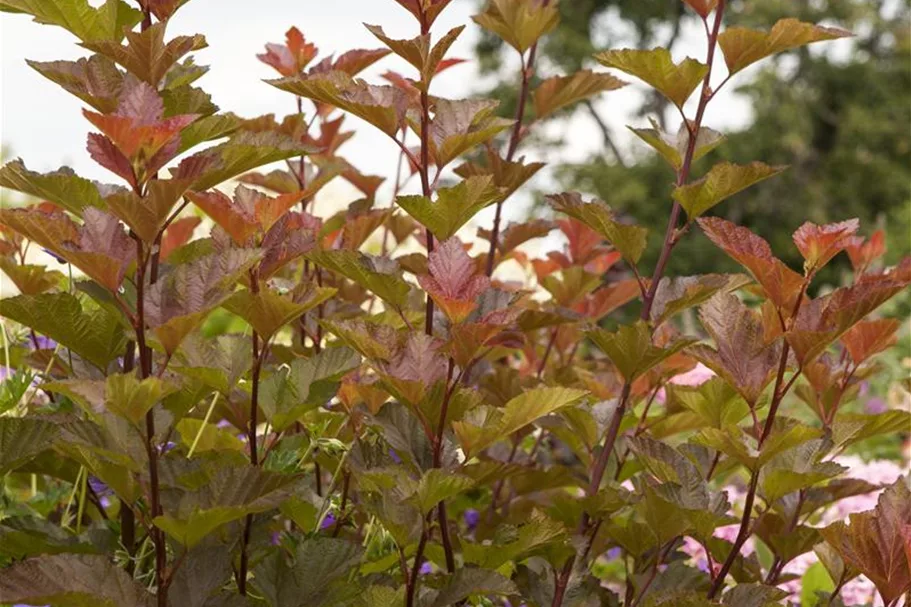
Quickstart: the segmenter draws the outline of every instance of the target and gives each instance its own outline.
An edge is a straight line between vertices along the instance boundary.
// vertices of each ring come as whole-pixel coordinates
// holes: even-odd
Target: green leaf
[[[695,339],[678,339],[665,347],[653,346],[651,330],[645,321],[638,321],[634,324],[621,326],[614,333],[601,328],[588,332],[588,336],[611,360],[625,379],[631,382],[679,351],[695,343]]]
[[[239,128],[240,119],[233,114],[218,114],[204,117],[197,120],[182,130],[180,134],[181,140],[178,153],[184,152],[202,143],[232,135]]]
[[[397,263],[387,258],[375,257],[351,250],[327,250],[325,251],[313,251],[305,255],[305,258],[322,267],[337,273],[355,282],[396,308],[405,309],[411,286],[402,277]]]
[[[699,305],[709,300],[715,293],[734,291],[750,283],[750,279],[742,274],[705,274],[694,276],[664,277],[660,280],[659,285],[654,297],[650,315],[651,322],[656,326],[661,324],[682,311],[691,307]]]
[[[174,179],[193,178],[192,189],[196,191],[206,190],[260,166],[295,157],[313,150],[289,137],[272,131],[252,132],[240,130],[236,132],[225,142],[199,152],[184,159],[173,173]]]
[[[464,542],[462,545],[465,561],[487,569],[498,569],[507,562],[523,560],[554,544],[562,544],[569,538],[562,524],[534,510],[528,522],[518,527],[515,534],[507,533],[495,537],[492,543],[474,543]]]
[[[28,170],[20,158],[9,162],[0,169],[0,186],[21,192],[40,199],[50,201],[78,215],[87,205],[102,208],[106,206],[95,184],[89,180],[79,177],[68,167],[63,167],[52,173],[41,174]]]
[[[668,396],[667,402],[679,405],[697,415],[706,424],[719,429],[732,425],[736,425],[749,414],[749,406],[729,384],[719,377],[714,377],[696,387],[674,384],[667,385]]]
[[[445,241],[451,237],[480,211],[498,200],[500,196],[499,189],[493,186],[491,176],[469,178],[452,187],[439,188],[436,203],[423,196],[417,195],[399,196],[396,200],[397,204],[416,220],[431,231],[438,240]]]
[[[645,249],[647,244],[647,229],[639,226],[624,224],[614,219],[614,212],[604,202],[597,200],[588,203],[584,202],[580,194],[574,192],[551,195],[546,197],[554,209],[580,221],[600,234],[633,266],[637,263]]]
[[[80,58],[75,61],[60,61],[42,62],[26,60],[27,64],[42,75],[102,113],[113,113],[117,110],[123,86],[124,75],[112,60],[101,55],[96,54],[86,58]]]
[[[233,451],[244,452],[246,448],[243,442],[231,432],[221,429],[216,424],[206,423],[202,420],[187,417],[180,420],[175,426],[180,435],[182,443],[189,449],[195,442],[195,452],[200,453],[208,451]]]
[[[358,565],[362,556],[362,549],[357,543],[339,539],[318,536],[306,539],[295,548],[292,559],[287,559],[282,551],[274,551],[255,566],[253,584],[271,605],[285,607],[315,607],[319,605],[340,604],[332,602],[332,593],[344,585],[357,587],[346,582],[347,574]]]
[[[816,593],[830,593],[834,590],[835,584],[830,578],[825,568],[822,563],[817,562],[810,565],[801,577],[800,603],[801,607],[816,607],[821,603],[820,598]]]
[[[603,65],[621,70],[642,80],[657,90],[678,107],[682,107],[686,101],[708,72],[708,66],[688,57],[678,64],[674,63],[668,50],[661,47],[649,50],[641,50],[627,49],[606,51],[595,55],[595,59]]]
[[[724,594],[723,600],[723,604],[733,607],[769,607],[772,605],[779,605],[781,600],[789,595],[788,593],[778,588],[757,583],[739,583]]]
[[[26,463],[46,449],[50,448],[59,434],[58,427],[52,422],[35,417],[14,417],[2,416],[0,420],[0,476]]]
[[[596,95],[603,92],[619,89],[628,84],[609,74],[592,72],[591,70],[581,70],[569,76],[556,76],[544,80],[533,93],[533,97],[536,119],[540,120],[568,106]]]
[[[347,74],[337,71],[265,81],[282,90],[316,101],[325,103],[361,118],[391,137],[395,137],[405,122],[405,116],[409,104],[407,94],[396,87],[368,85],[363,80],[356,80]]]
[[[484,12],[478,15],[473,16],[473,20],[479,25],[495,34],[522,54],[541,38],[556,27],[559,22],[559,11],[555,2],[549,5],[542,2],[529,2],[522,0],[490,0]]]
[[[495,571],[473,568],[463,568],[456,571],[451,577],[447,584],[436,596],[432,603],[432,607],[445,607],[458,604],[473,595],[487,596],[492,595],[511,595],[519,593],[517,587],[507,578]]]
[[[336,394],[340,378],[360,364],[360,357],[353,351],[345,347],[337,347],[327,349],[309,358],[294,360],[287,369],[282,369],[268,377],[261,385],[260,398],[260,405],[276,431],[280,431],[291,425],[306,412],[326,403]]]
[[[748,165],[739,165],[726,162],[722,162],[712,167],[707,175],[700,179],[687,185],[678,186],[671,195],[686,211],[691,221],[703,214],[727,198],[757,183],[784,171],[785,167],[772,167],[760,162],[753,162]]]
[[[3,570],[3,574],[0,578],[0,601],[7,603],[24,603],[34,605],[52,604],[56,607],[152,607],[154,603],[152,596],[122,568],[116,565],[105,556],[62,554],[28,559]]]
[[[124,28],[130,29],[141,21],[142,13],[121,0],[106,0],[101,6],[94,7],[86,0],[55,0],[51,2],[44,0],[0,0],[0,11],[18,13],[25,13],[33,16],[36,22],[58,26],[67,29],[83,42],[104,41],[120,41],[124,36]]]
[[[222,546],[214,543],[210,545],[202,544],[187,552],[168,586],[168,595],[171,605],[185,607],[202,607],[211,606],[209,599],[230,577],[232,572],[231,553]]]
[[[851,33],[841,29],[824,27],[789,18],[779,20],[769,32],[742,27],[728,27],[718,37],[718,43],[721,48],[730,74],[736,73],[755,62],[773,54],[789,50],[815,42],[830,40],[851,36]]]
[[[453,423],[454,430],[468,457],[475,455],[494,442],[505,438],[543,416],[548,415],[577,402],[587,395],[588,391],[561,387],[531,389],[508,401],[502,410],[491,410],[487,419],[474,421],[483,421],[480,425],[468,420]]]
[[[224,308],[246,320],[266,342],[286,324],[330,298],[336,293],[336,289],[316,287],[304,301],[297,301],[297,297],[284,296],[267,289],[254,293],[247,289],[235,293],[222,304]]]
[[[675,170],[679,171],[682,167],[684,158],[689,144],[690,134],[686,124],[682,123],[675,136],[665,133],[654,120],[650,119],[653,128],[638,128],[628,127],[632,132],[658,152]],[[696,161],[714,149],[724,141],[724,135],[710,128],[703,126],[699,131],[693,153],[692,162]]]
[[[0,556],[7,557],[17,560],[44,554],[77,553],[91,554],[100,552],[102,547],[91,544],[93,529],[79,535],[46,519],[32,516],[6,518],[0,526]]]
[[[454,497],[474,486],[474,481],[469,477],[437,468],[433,468],[424,473],[417,487],[415,494],[409,499],[425,514],[435,507],[440,502]]]
[[[127,340],[119,319],[103,308],[91,306],[84,308],[78,298],[67,293],[51,293],[31,296],[22,295],[0,300],[0,315],[25,325],[52,339],[101,369],[105,369],[109,363],[123,353]]]
[[[150,377],[141,380],[132,374],[113,374],[107,377],[105,388],[105,407],[110,411],[126,419],[136,425],[141,421],[145,419],[146,413],[166,396],[178,389],[175,385],[167,383],[157,377]]]
[[[256,467],[223,467],[211,474],[197,490],[184,495],[177,509],[154,518],[153,523],[182,545],[191,548],[197,544],[218,527],[253,513],[263,512],[276,508],[295,491],[297,477],[268,472]]]
[[[823,481],[834,478],[845,472],[846,468],[832,461],[821,462],[819,461],[825,453],[825,444],[822,440],[810,441],[782,453],[769,461],[762,469],[760,476],[761,495],[770,503],[790,493],[805,489]]]
[[[878,414],[838,413],[832,426],[833,440],[836,446],[840,447],[858,442],[878,435],[902,432],[911,425],[911,412],[895,409]]]
[[[432,146],[432,155],[438,167],[444,167],[460,155],[483,143],[487,142],[498,133],[511,126],[513,121],[496,116],[495,110],[499,104],[497,100],[477,99],[465,99],[457,100],[437,99],[434,104],[434,116],[430,126],[430,142]],[[420,124],[411,125],[419,132]]]
[[[151,244],[158,238],[172,212],[174,206],[186,192],[191,180],[157,179],[149,182],[144,195],[140,196],[132,191],[121,191],[107,197],[105,201],[111,213],[122,220],[147,243]]]

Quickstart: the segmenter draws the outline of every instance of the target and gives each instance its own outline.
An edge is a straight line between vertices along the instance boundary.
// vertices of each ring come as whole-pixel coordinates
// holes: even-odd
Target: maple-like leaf
[[[157,179],[149,182],[142,197],[131,190],[122,190],[106,197],[105,202],[111,213],[122,220],[136,234],[149,244],[155,241],[171,214],[173,208],[190,186],[190,180],[166,179]]]
[[[108,290],[118,291],[127,268],[134,259],[136,250],[135,245],[125,232],[117,218],[97,208],[89,207],[83,213],[84,224],[78,225],[64,212],[56,211],[47,212],[35,207],[23,209],[0,209],[0,222],[63,259],[67,260]]]
[[[662,277],[654,297],[650,315],[651,321],[657,326],[664,322],[683,310],[700,304],[706,301],[719,291],[729,292],[738,289],[749,282],[749,278],[744,275],[705,274],[705,275],[674,277]]]
[[[822,297],[804,303],[787,334],[787,338],[799,361],[805,364],[811,361],[819,355],[832,343],[866,316],[899,292],[906,288],[911,281],[911,276],[902,276],[900,272],[888,273],[867,276],[850,286],[840,288]]]
[[[568,106],[603,92],[619,89],[628,84],[623,81],[609,74],[595,73],[589,70],[581,70],[569,76],[557,76],[546,79],[534,90],[533,97],[536,118],[540,120]]]
[[[186,195],[231,236],[237,245],[245,246],[253,235],[267,233],[281,217],[303,198],[305,191],[297,191],[273,197],[268,196],[242,185],[235,187],[233,201],[220,191],[214,190],[207,192],[191,192]]]
[[[705,19],[717,5],[718,0],[684,0],[699,16]]]
[[[874,582],[884,601],[888,605],[903,594],[911,589],[911,566],[908,555],[907,530],[911,523],[911,491],[906,477],[901,477],[881,494],[874,510],[849,515],[849,524],[839,521],[821,530],[822,535],[844,560]]]
[[[537,162],[533,163],[525,163],[522,159],[515,161],[509,161],[503,158],[494,149],[487,147],[485,151],[486,164],[471,160],[455,167],[454,172],[464,178],[487,175],[492,177],[494,185],[502,190],[502,200],[506,199],[544,167],[544,163]]]
[[[454,237],[440,244],[430,253],[428,266],[429,276],[419,276],[418,281],[453,323],[462,322],[476,307],[476,299],[489,287],[490,281],[486,275],[478,272],[478,266],[468,255],[459,239]]]
[[[647,229],[639,226],[622,223],[615,218],[613,210],[603,202],[597,200],[585,203],[579,193],[573,192],[547,196],[548,200],[555,209],[572,217],[594,230],[610,243],[632,265],[636,264],[644,251],[647,243]]]
[[[88,206],[104,208],[105,204],[96,184],[78,176],[68,167],[63,167],[51,173],[41,174],[28,170],[21,158],[6,163],[0,170],[0,187],[12,189],[56,204],[71,212],[78,214]]]
[[[152,175],[178,152],[180,140],[180,132],[197,118],[198,114],[187,114],[165,118],[162,98],[154,88],[145,82],[138,82],[122,93],[116,113],[104,115],[83,109],[84,116],[101,131],[103,135],[89,134],[89,150],[95,160],[132,183],[135,179],[142,183]],[[112,153],[111,145],[130,163],[130,173],[124,176],[123,159]]]
[[[145,295],[145,319],[155,336],[168,354],[173,354],[185,337],[203,321],[207,315],[228,297],[236,279],[259,260],[261,254],[258,250],[240,249],[230,249],[220,252],[216,252],[176,267],[148,289]]]
[[[672,135],[665,133],[654,119],[650,119],[652,128],[638,128],[628,127],[632,132],[658,152],[676,171],[681,169],[691,135],[687,124],[682,122],[676,134]],[[702,126],[699,130],[695,144],[692,160],[694,162],[704,156],[723,142],[724,136],[720,133],[708,127]]]
[[[825,265],[836,255],[851,243],[859,226],[859,222],[856,218],[842,222],[820,226],[807,221],[792,235],[795,243],[805,260],[805,268],[808,273],[813,273]]]
[[[725,162],[714,165],[705,177],[691,183],[677,187],[672,194],[673,198],[685,209],[690,219],[695,219],[727,198],[759,182],[775,175],[783,171],[784,167],[772,167],[760,162],[754,162],[747,165],[738,165]]]
[[[621,70],[642,80],[657,90],[678,107],[682,107],[686,101],[705,76],[708,70],[707,66],[694,59],[687,58],[675,65],[668,50],[663,48],[655,48],[650,50],[628,49],[606,51],[595,55],[595,59],[603,65]]]
[[[166,26],[166,22],[158,22],[140,31],[129,31],[125,33],[127,44],[122,46],[118,41],[106,40],[82,43],[82,46],[111,58],[133,75],[156,89],[169,70],[182,58],[190,52],[206,48],[207,44],[205,39],[202,35],[178,36],[165,43],[164,39]]]
[[[854,269],[859,274],[864,273],[870,266],[875,261],[884,255],[885,251],[885,233],[881,230],[876,230],[869,240],[865,240],[861,237],[857,236],[851,238],[845,247]]]
[[[647,323],[639,321],[632,325],[623,325],[613,332],[598,328],[587,334],[610,359],[625,380],[631,382],[674,354],[694,343],[694,339],[678,339],[666,345],[656,344]]]
[[[559,11],[555,3],[548,4],[544,2],[520,0],[490,0],[484,12],[473,17],[477,24],[495,34],[522,54],[541,38],[556,27],[559,22]]]
[[[399,196],[395,201],[411,216],[428,229],[438,240],[446,240],[455,235],[457,231],[469,221],[480,211],[500,199],[500,191],[494,186],[489,175],[469,178],[452,187],[440,188],[437,192],[437,201],[433,202],[429,199],[421,195]]]
[[[768,242],[744,227],[738,226],[721,218],[711,217],[704,217],[697,220],[700,226],[709,238],[721,249],[748,270],[762,287],[766,295],[786,318],[791,315],[796,298],[801,291],[804,280],[802,276],[789,268],[774,256]]]
[[[259,60],[271,66],[283,76],[288,77],[301,73],[315,57],[318,51],[317,47],[311,42],[307,41],[302,33],[295,26],[286,31],[286,41],[284,45],[271,43],[266,44],[266,53],[256,55]]]
[[[395,39],[386,35],[382,27],[374,25],[366,25],[367,29],[387,46],[394,53],[404,59],[418,70],[421,78],[414,86],[420,90],[426,90],[432,78],[439,70],[443,57],[464,29],[464,25],[454,28],[441,37],[437,43],[432,45],[430,35],[424,34],[412,39]]]
[[[736,73],[755,62],[770,55],[800,47],[810,43],[851,36],[850,32],[836,28],[830,28],[802,22],[794,18],[780,19],[769,32],[742,27],[728,27],[718,37],[718,43],[723,53],[730,74]]]
[[[341,71],[331,71],[323,73],[313,73],[309,75],[266,81],[275,87],[315,101],[327,104],[352,114],[366,121],[391,137],[395,137],[404,124],[406,112],[409,106],[409,97],[397,87],[369,85]]]
[[[124,75],[112,60],[96,53],[87,58],[80,58],[75,61],[62,61],[42,62],[27,60],[28,65],[45,77],[59,85],[68,92],[74,95],[102,113],[111,113],[116,110],[124,82]]]
[[[456,100],[438,99],[434,104],[434,113],[430,128],[430,142],[432,146],[431,152],[438,167],[443,167],[465,152],[489,140],[495,135],[512,125],[513,121],[497,117],[494,112],[500,102],[494,100],[476,99],[464,99]]]
[[[897,340],[896,332],[901,325],[901,321],[897,319],[878,319],[880,320],[861,321],[848,330],[841,338],[849,354],[856,365],[860,364],[876,354],[894,345]]]
[[[753,406],[757,403],[764,389],[772,380],[780,360],[782,343],[779,339],[767,345],[764,338],[762,322],[758,313],[744,305],[735,295],[728,293],[717,293],[700,310],[700,320],[713,339],[716,350],[704,345],[693,346],[690,350],[691,355],[723,377]]]
[[[396,0],[401,6],[407,10],[426,27],[429,29],[439,15],[452,0]]]
[[[1,0],[0,9],[5,12],[25,13],[33,16],[36,22],[55,25],[66,29],[84,42],[103,41],[118,41],[123,38],[126,30],[130,30],[142,20],[142,13],[121,0],[106,0],[101,4],[90,4],[88,0],[57,0],[50,2],[43,0]]]

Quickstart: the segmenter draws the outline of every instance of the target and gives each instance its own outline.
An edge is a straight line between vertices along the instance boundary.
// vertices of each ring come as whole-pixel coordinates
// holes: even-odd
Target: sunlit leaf
[[[627,84],[609,74],[595,73],[589,70],[581,70],[569,76],[557,76],[546,79],[534,91],[533,98],[536,118],[540,120],[568,106],[596,95],[600,93],[618,89]]]
[[[483,13],[474,16],[473,20],[482,27],[494,33],[522,54],[542,37],[556,27],[559,21],[559,12],[555,3],[549,4],[542,2],[530,2],[522,0],[490,0]]]
[[[852,36],[849,32],[836,28],[830,28],[801,22],[794,18],[780,19],[769,32],[742,27],[728,27],[718,36],[718,43],[723,53],[730,74],[738,72],[753,63],[773,54],[793,49],[810,43]]]
[[[704,78],[708,70],[707,66],[694,59],[687,58],[675,65],[668,49],[656,48],[649,50],[627,49],[606,51],[595,55],[595,59],[603,65],[621,70],[642,80],[653,87],[677,106],[681,107]]]
[[[546,197],[556,210],[576,219],[594,230],[607,240],[630,263],[635,265],[644,251],[647,243],[647,229],[639,226],[622,223],[615,218],[613,210],[603,202],[596,200],[586,203],[578,192],[552,195]]]
[[[782,171],[784,167],[771,167],[759,162],[754,162],[748,165],[739,165],[725,162],[714,165],[706,176],[692,183],[677,187],[671,195],[686,211],[690,219],[695,219],[727,198],[741,191],[758,182],[768,178]]]

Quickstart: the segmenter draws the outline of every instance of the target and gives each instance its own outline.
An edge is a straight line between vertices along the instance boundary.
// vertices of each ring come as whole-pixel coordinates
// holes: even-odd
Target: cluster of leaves
[[[206,46],[203,36],[166,37],[166,26],[183,1],[143,0],[137,9],[117,0],[94,7],[83,1],[0,0],[0,8],[68,29],[94,54],[74,62],[31,63],[37,71],[87,103],[89,155],[123,182],[99,185],[66,169],[39,175],[17,160],[0,169],[0,185],[38,197],[39,205],[1,211],[0,267],[21,294],[0,300],[6,368],[20,368],[4,385],[0,429],[0,465],[5,497],[0,524],[0,603],[123,607],[493,605],[518,598],[529,605],[769,605],[782,599],[783,568],[795,557],[815,549],[835,584],[831,605],[845,582],[863,573],[891,605],[911,588],[911,494],[904,479],[884,491],[877,509],[823,529],[815,525],[820,509],[842,498],[881,488],[848,478],[833,458],[849,445],[908,426],[908,413],[853,414],[848,406],[898,329],[894,320],[866,318],[911,281],[911,260],[883,269],[881,243],[859,237],[857,221],[800,227],[793,239],[805,262],[801,273],[782,263],[758,234],[705,214],[728,197],[783,170],[781,166],[721,164],[692,180],[691,169],[723,136],[702,125],[719,48],[730,76],[773,53],[848,34],[790,19],[766,31],[722,26],[725,0],[685,0],[706,24],[707,59],[675,62],[665,49],[603,51],[597,61],[646,82],[680,109],[683,127],[672,137],[655,128],[634,129],[678,174],[660,259],[649,278],[638,265],[650,235],[646,228],[621,221],[607,205],[569,192],[548,197],[557,217],[500,226],[504,202],[542,167],[515,155],[531,124],[526,102],[537,119],[625,84],[613,75],[585,70],[532,85],[537,42],[557,25],[557,11],[548,0],[492,0],[475,21],[514,48],[521,58],[519,108],[514,121],[495,117],[495,101],[439,98],[430,92],[434,76],[460,62],[446,56],[461,27],[434,39],[431,26],[450,0],[396,0],[413,15],[421,33],[412,39],[393,39],[376,25],[368,28],[385,47],[316,60],[320,51],[295,28],[259,57],[282,76],[268,83],[296,96],[297,111],[284,118],[223,115],[194,83],[205,71],[188,54]],[[378,204],[380,177],[362,174],[338,154],[348,113],[388,134],[400,151],[392,205]],[[677,242],[698,225],[746,274],[666,277],[663,270]],[[856,268],[853,282],[813,300],[808,289],[821,268],[844,250]],[[314,214],[313,199],[335,177],[347,180],[364,196],[329,218]],[[495,218],[480,256],[459,238],[478,211],[494,206]],[[414,68],[410,77],[387,71],[385,85],[368,84],[356,74],[390,54]],[[536,257],[521,246],[558,229],[564,248]],[[670,383],[700,361],[716,375],[698,388]],[[685,537],[702,543],[713,567],[699,571],[680,550]],[[639,320],[607,330],[603,320],[623,306],[638,307]],[[702,329],[685,335],[674,320],[682,311],[698,306]],[[31,262],[30,246],[41,247],[78,274]],[[496,277],[505,261],[527,270],[528,285]],[[746,501],[734,511],[721,485],[744,482]],[[205,323],[216,310],[238,320],[240,331]],[[740,551],[751,536],[767,547],[765,561]],[[616,549],[623,571],[606,571],[597,564]],[[740,524],[733,543],[716,537],[716,528]],[[682,108],[698,88],[697,112],[690,119]],[[410,176],[420,181],[420,194],[402,194]],[[214,188],[232,179],[240,180],[231,196]],[[280,160],[286,165],[265,174],[255,169]],[[203,213],[212,229],[195,238]]]

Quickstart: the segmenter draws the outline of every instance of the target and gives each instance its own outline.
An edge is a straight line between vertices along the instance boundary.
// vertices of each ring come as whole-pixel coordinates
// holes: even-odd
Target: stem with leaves
[[[681,186],[688,182],[691,168],[696,149],[696,143],[706,108],[712,96],[712,92],[710,83],[717,42],[724,13],[726,0],[719,0],[715,10],[713,27],[708,36],[707,67],[694,120],[687,124],[689,134],[687,146],[681,167],[677,174],[676,185]],[[617,408],[612,416],[606,432],[601,450],[593,465],[586,495],[593,496],[598,492],[618,435],[622,419],[628,406],[632,385],[631,381],[626,381],[621,390]],[[674,201],[661,251],[643,302],[640,318],[647,322],[650,317],[657,290],[671,253],[680,236],[677,226],[679,222],[681,207],[679,203]],[[576,559],[572,556],[564,567],[556,582],[554,599],[551,607],[562,606],[563,599]],[[578,527],[578,533],[585,533],[589,530],[590,520],[588,513],[584,513]]]
[[[521,81],[514,123],[507,150],[506,161],[512,161],[516,152],[520,141],[526,105],[530,90],[530,83],[534,73],[534,67],[537,50],[537,42],[530,47],[527,58],[520,52],[521,70]],[[494,268],[503,208],[505,200],[498,200],[495,207],[495,215],[490,238],[490,245],[486,262],[486,273],[488,277],[492,276]],[[543,6],[547,6],[550,0],[543,0]]]

